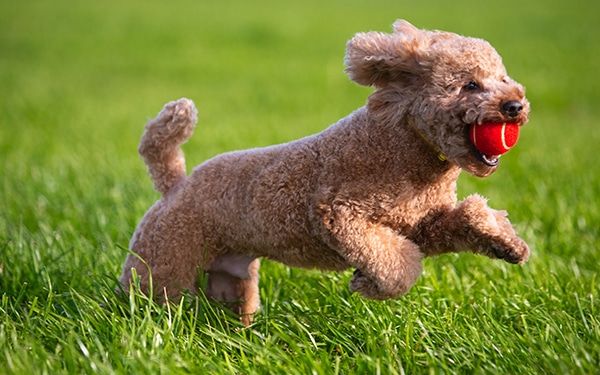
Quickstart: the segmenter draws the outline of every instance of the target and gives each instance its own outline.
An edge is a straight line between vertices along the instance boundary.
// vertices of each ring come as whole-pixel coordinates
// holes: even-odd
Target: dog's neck
[[[428,139],[426,137],[416,126],[411,118],[407,117],[406,116],[406,120],[408,124],[428,145],[431,148],[435,151],[439,160],[443,162],[447,160],[447,158],[441,151],[438,147],[437,147]]]

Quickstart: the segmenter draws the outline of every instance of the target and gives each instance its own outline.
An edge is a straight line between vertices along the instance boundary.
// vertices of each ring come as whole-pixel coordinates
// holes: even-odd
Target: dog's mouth
[[[464,139],[466,148],[464,150],[467,154],[468,161],[464,160],[466,170],[478,177],[487,177],[497,169],[500,163],[500,157],[509,151],[517,142],[519,135],[519,129],[522,123],[512,119],[509,121],[499,118],[482,120],[474,124],[464,123]]]
[[[488,166],[493,167],[498,166],[500,159],[500,155],[487,155],[478,150],[475,149],[476,155],[477,155],[477,159],[482,162]]]
[[[469,131],[470,125],[465,125],[465,137],[467,138],[467,142],[470,146],[472,155],[474,156],[477,161],[481,163],[487,167],[494,168],[498,166],[500,162],[501,155],[492,155],[484,153],[476,148],[474,144],[470,141],[469,136]]]

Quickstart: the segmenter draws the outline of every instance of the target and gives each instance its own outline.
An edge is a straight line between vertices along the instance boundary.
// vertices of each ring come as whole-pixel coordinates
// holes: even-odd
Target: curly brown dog
[[[143,292],[150,287],[163,298],[177,298],[183,289],[198,292],[200,274],[208,276],[204,293],[210,298],[229,303],[247,325],[259,304],[258,278],[260,256],[291,266],[339,271],[349,268],[356,269],[349,289],[371,299],[395,298],[407,292],[422,272],[422,258],[450,252],[469,251],[514,263],[524,263],[530,254],[527,244],[516,234],[504,211],[491,210],[483,197],[474,194],[457,203],[456,182],[462,169],[478,177],[488,176],[498,168],[499,156],[482,154],[469,142],[468,125],[484,122],[510,122],[522,125],[528,121],[529,105],[522,86],[509,78],[498,53],[485,41],[445,32],[420,30],[399,19],[392,34],[375,32],[359,33],[347,43],[346,71],[354,82],[376,88],[366,105],[318,134],[281,145],[226,153],[204,162],[186,177],[185,160],[180,147],[192,134],[196,121],[196,109],[188,98],[168,103],[154,120],[147,124],[138,149],[162,198],[146,213],[134,233],[120,281],[127,291],[132,282],[132,269],[136,270]]]

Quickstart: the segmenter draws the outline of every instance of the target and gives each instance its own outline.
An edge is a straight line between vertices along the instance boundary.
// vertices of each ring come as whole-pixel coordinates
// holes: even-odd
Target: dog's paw
[[[377,288],[374,283],[358,269],[356,269],[350,282],[350,291],[354,293],[355,292],[360,293],[363,297],[373,299],[372,295],[374,294],[372,290]]]
[[[518,237],[515,236],[503,241],[499,240],[495,241],[491,246],[491,252],[490,256],[501,259],[509,263],[516,264],[523,264],[528,260],[530,252],[529,248],[525,241]]]
[[[509,263],[520,264],[526,262],[529,256],[529,247],[522,239],[518,237],[514,228],[508,219],[506,211],[500,211],[489,208],[484,199],[476,194],[467,198],[459,208],[464,212],[471,236],[470,242],[479,250],[475,250],[492,258],[497,258],[502,259]]]
[[[505,260],[506,262],[516,264],[522,264],[527,261],[530,252],[528,246],[525,241],[518,237],[514,228],[508,219],[506,211],[500,211],[492,210],[495,221],[500,234],[498,239],[493,241],[492,250],[494,257]]]
[[[374,280],[371,279],[365,275],[360,271],[360,270],[356,269],[350,283],[350,291],[360,293],[362,297],[369,299],[378,300],[383,300],[395,297],[388,294],[384,294],[377,285]]]

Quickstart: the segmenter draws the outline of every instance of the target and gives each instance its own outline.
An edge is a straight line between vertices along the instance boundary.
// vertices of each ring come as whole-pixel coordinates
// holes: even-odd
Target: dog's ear
[[[407,21],[400,19],[395,21],[393,25],[394,33],[402,35],[408,39],[409,37],[415,38],[419,36],[422,31],[417,28]]]
[[[427,64],[421,58],[424,48],[428,43],[428,33],[415,27],[406,21],[400,19],[394,23],[394,34],[376,32],[358,33],[348,42],[345,56],[346,72],[353,81],[362,85],[380,87],[389,82],[410,78],[413,82],[415,77],[419,76]]]

